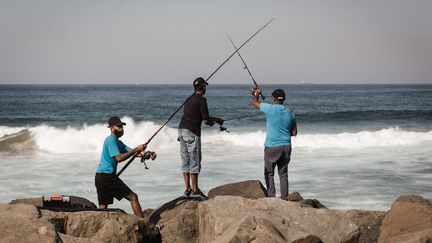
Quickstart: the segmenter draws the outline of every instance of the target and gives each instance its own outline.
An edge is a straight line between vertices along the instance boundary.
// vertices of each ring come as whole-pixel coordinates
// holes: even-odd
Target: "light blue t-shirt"
[[[106,138],[103,145],[100,162],[97,168],[96,172],[99,173],[104,173],[111,174],[116,172],[117,168],[117,162],[114,157],[121,154],[131,150],[132,149],[127,146],[123,143],[123,142],[119,140],[112,134]]]
[[[276,104],[260,103],[260,111],[266,114],[266,138],[264,146],[267,147],[275,147],[287,145],[291,145],[291,137],[290,130],[291,126],[295,123],[295,117],[294,113],[289,111],[286,107],[280,104]]]

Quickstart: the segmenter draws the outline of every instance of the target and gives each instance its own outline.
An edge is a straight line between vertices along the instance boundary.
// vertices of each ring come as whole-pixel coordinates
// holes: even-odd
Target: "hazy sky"
[[[190,83],[197,76],[208,77],[234,50],[226,36],[228,33],[238,46],[274,16],[278,18],[240,51],[255,77],[260,83],[298,83],[302,82],[325,83],[432,83],[432,0],[362,0],[318,1],[297,0],[266,1],[246,0],[242,1],[228,0],[205,1],[201,0],[154,1],[70,0],[0,0],[0,84],[26,84],[149,83]],[[250,79],[237,55],[210,79],[210,83],[251,83]]]

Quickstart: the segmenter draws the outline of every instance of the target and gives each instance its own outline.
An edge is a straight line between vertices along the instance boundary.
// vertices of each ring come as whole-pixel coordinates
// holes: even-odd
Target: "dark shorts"
[[[95,178],[95,183],[97,191],[99,205],[104,205],[113,204],[113,200],[114,196],[117,200],[120,200],[127,197],[132,191],[125,183],[114,174],[96,173]]]

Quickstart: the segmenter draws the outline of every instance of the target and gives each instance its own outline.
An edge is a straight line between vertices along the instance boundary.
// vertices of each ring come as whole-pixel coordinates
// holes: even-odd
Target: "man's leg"
[[[104,209],[108,208],[108,205],[106,204],[99,204],[99,209]]]
[[[267,196],[270,197],[275,197],[276,194],[274,182],[274,164],[267,165],[266,163],[264,170],[265,181],[267,190]]]
[[[267,196],[271,197],[275,197],[276,195],[276,191],[274,181],[274,172],[276,165],[277,162],[280,157],[281,153],[279,147],[266,147],[264,150],[264,173],[267,191]]]
[[[126,198],[130,201],[132,209],[133,209],[135,215],[141,218],[144,218],[144,216],[139,202],[137,194],[133,192],[130,192],[127,196]]]
[[[192,192],[198,192],[200,191],[198,183],[198,176],[200,172],[201,168],[201,161],[202,157],[201,150],[201,141],[200,137],[195,135],[196,134],[192,134],[194,137],[194,142],[189,144],[188,143],[188,148],[190,159],[190,166],[191,186]]]
[[[281,197],[282,199],[287,200],[288,200],[289,191],[288,170],[288,165],[290,161],[291,150],[291,146],[286,146],[283,148],[283,152],[280,159],[278,161],[278,165],[277,163],[278,168],[278,172],[280,181]]]
[[[190,173],[188,172],[183,172],[183,176],[184,182],[186,189],[187,189],[191,188],[190,183]]]
[[[186,189],[185,194],[187,197],[190,193],[191,188],[190,183],[190,172],[189,174],[190,168],[190,157],[188,149],[188,144],[192,142],[194,138],[189,135],[190,133],[188,130],[184,129],[179,129],[178,136],[178,140],[180,143],[180,155],[182,163],[181,168],[183,172],[183,176],[184,182]]]
[[[287,200],[288,198],[288,189],[289,185],[288,180],[288,161],[284,159],[280,159],[278,162],[277,167],[278,165],[278,171],[280,182],[281,197],[283,200]]]
[[[197,192],[199,188],[198,185],[198,175],[200,174],[196,173],[191,173],[192,188],[191,186],[191,188],[193,192]]]

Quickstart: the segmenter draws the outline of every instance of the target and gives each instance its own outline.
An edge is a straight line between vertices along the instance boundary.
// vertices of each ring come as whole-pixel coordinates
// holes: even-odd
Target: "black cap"
[[[276,89],[272,92],[272,96],[276,99],[283,101],[285,100],[285,92],[281,89]]]
[[[204,85],[208,85],[208,83],[203,79],[205,78],[200,77],[198,78],[197,78],[193,81],[193,85],[195,90],[203,86]]]
[[[121,119],[115,116],[112,117],[110,117],[108,121],[108,127],[116,126],[125,125],[127,124],[123,122],[120,120]]]

